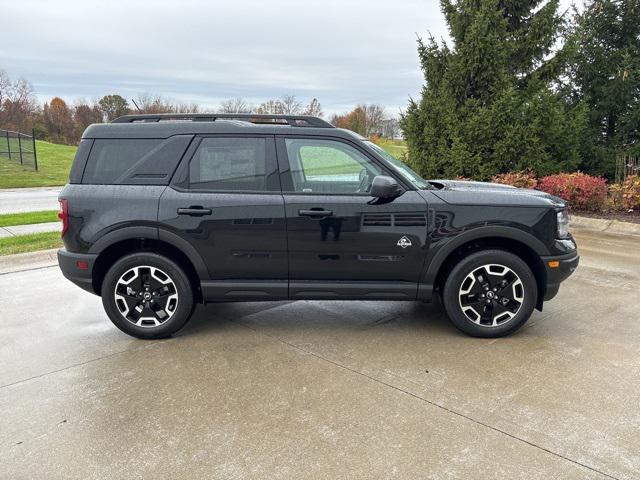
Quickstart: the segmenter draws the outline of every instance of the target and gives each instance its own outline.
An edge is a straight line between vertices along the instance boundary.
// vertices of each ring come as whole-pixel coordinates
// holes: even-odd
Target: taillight
[[[59,203],[60,209],[58,214],[58,218],[62,221],[62,229],[61,236],[64,236],[68,228],[69,223],[68,220],[68,201],[65,199],[59,199]]]

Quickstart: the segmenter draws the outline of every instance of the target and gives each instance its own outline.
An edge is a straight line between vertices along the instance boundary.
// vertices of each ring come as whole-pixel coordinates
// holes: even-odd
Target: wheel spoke
[[[116,284],[114,298],[118,309],[123,317],[128,321],[138,326],[147,328],[159,326],[171,318],[177,308],[178,296],[175,284],[171,278],[163,271],[155,267],[147,266],[132,267],[122,275]]]
[[[511,320],[519,311],[524,300],[524,288],[521,280],[513,270],[503,265],[495,264],[487,264],[474,269],[464,279],[459,290],[459,304],[466,317],[471,321],[479,325],[487,327],[494,327]]]

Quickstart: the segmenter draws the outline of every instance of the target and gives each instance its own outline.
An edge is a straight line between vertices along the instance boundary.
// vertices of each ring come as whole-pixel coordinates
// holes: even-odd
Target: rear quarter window
[[[137,162],[161,144],[163,139],[97,139],[94,140],[84,173],[82,183],[87,184],[112,184]]]

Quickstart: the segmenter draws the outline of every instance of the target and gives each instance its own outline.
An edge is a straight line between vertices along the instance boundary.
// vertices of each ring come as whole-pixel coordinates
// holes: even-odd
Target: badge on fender
[[[403,248],[403,249],[408,247],[412,245],[412,243],[405,235],[398,240],[397,245]]]

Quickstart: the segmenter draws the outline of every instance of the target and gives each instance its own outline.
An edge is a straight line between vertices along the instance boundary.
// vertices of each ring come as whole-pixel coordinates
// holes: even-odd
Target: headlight
[[[569,214],[567,210],[562,210],[557,212],[557,232],[558,238],[567,238],[569,235],[569,227],[570,219]]]

